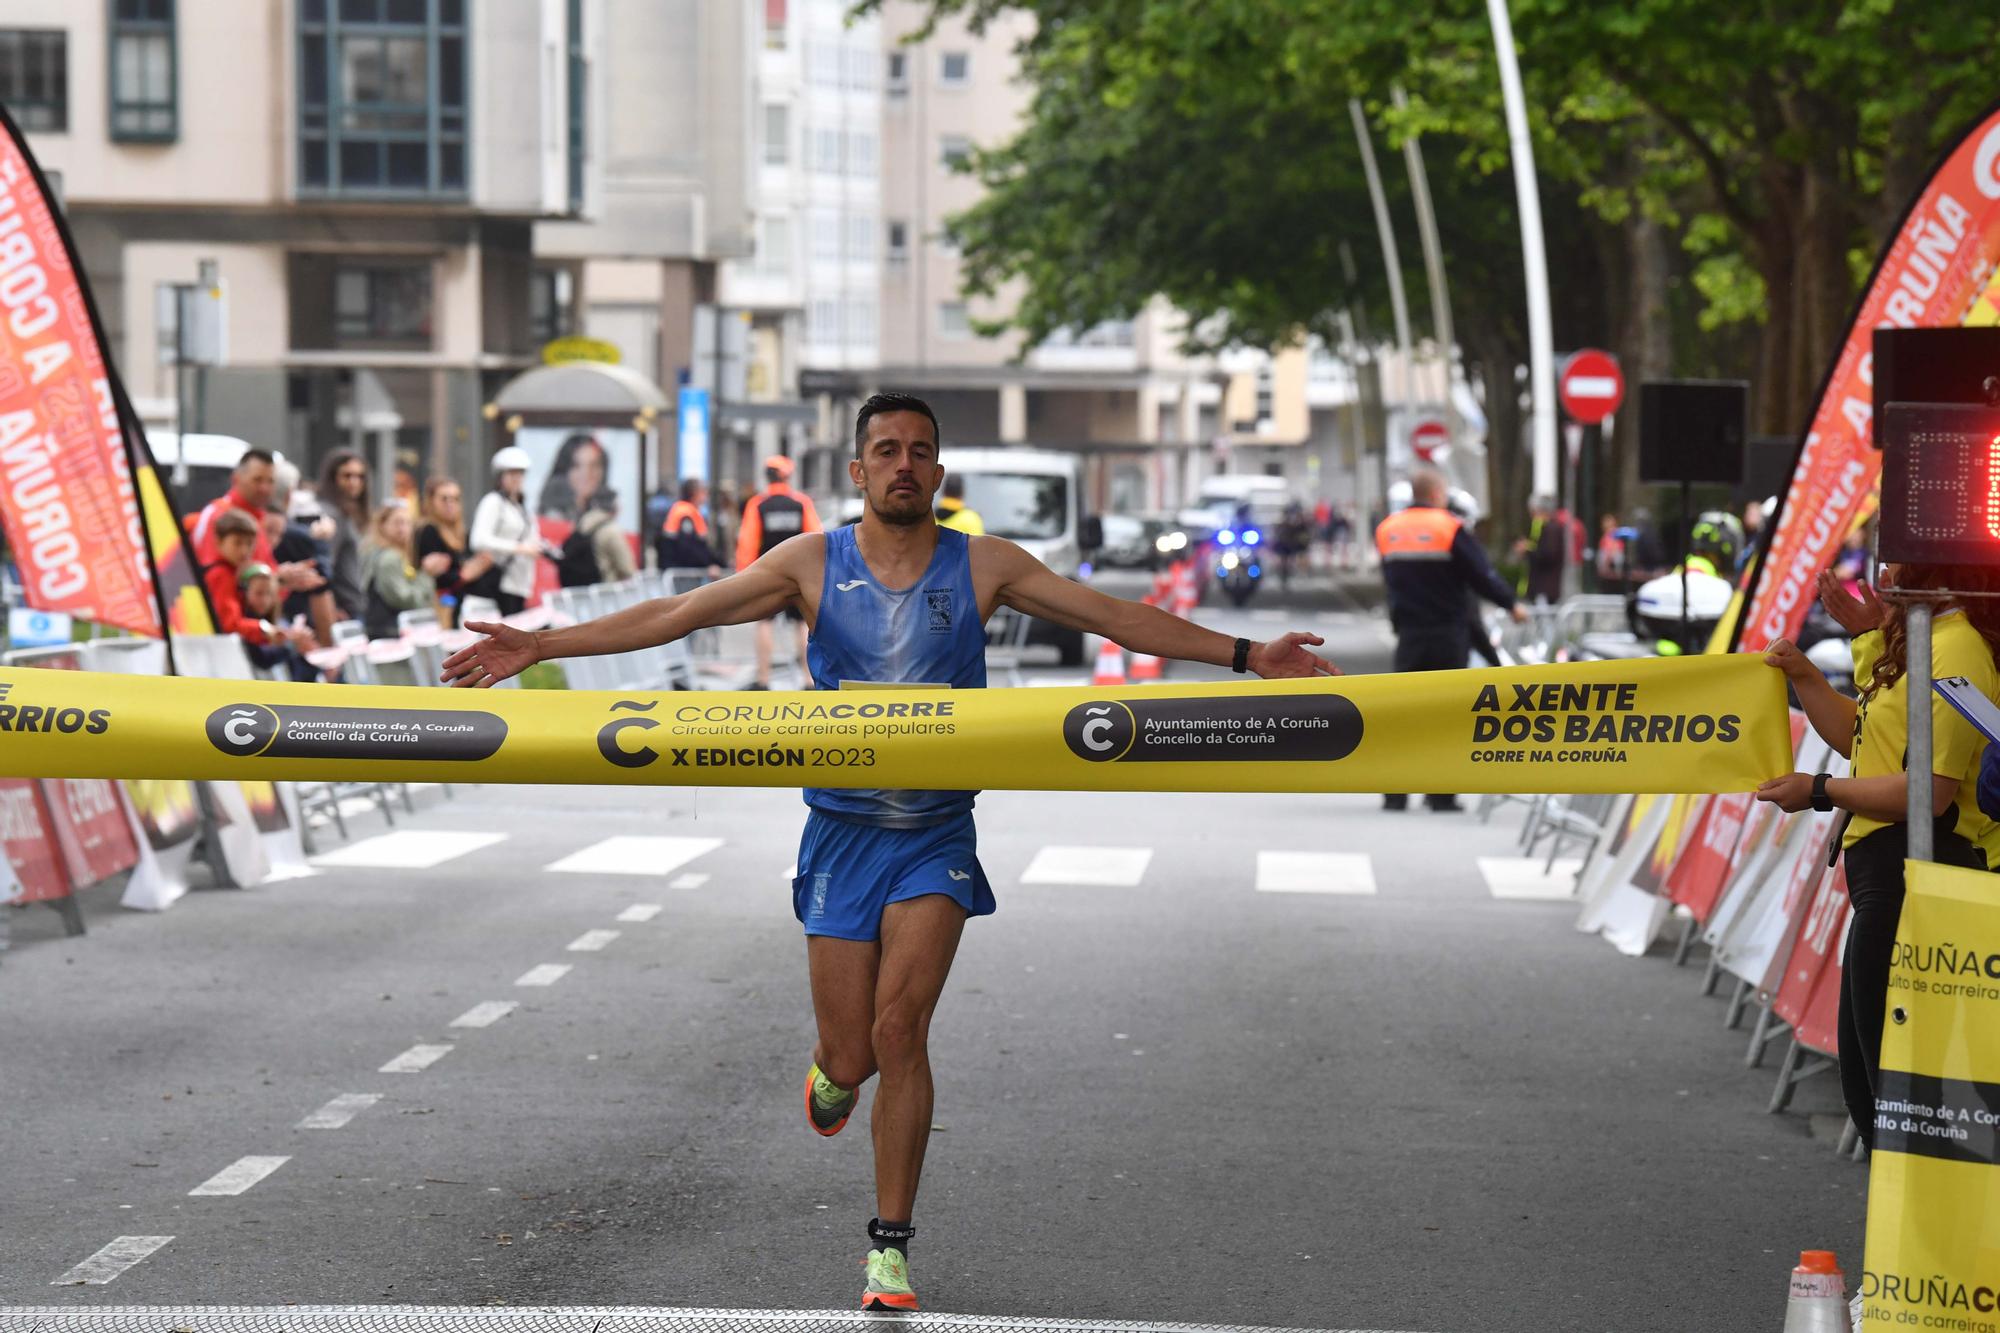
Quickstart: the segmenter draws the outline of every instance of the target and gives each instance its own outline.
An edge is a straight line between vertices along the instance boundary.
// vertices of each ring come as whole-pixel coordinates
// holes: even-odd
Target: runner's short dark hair
[[[878,393],[866,400],[857,414],[855,433],[855,451],[858,458],[867,439],[868,424],[875,416],[893,412],[915,412],[929,419],[932,425],[934,442],[941,442],[941,433],[935,413],[925,401],[912,395],[897,393]]]
[[[275,456],[269,451],[260,448],[252,447],[244,452],[240,457],[236,466],[240,468],[251,463],[275,464]]]

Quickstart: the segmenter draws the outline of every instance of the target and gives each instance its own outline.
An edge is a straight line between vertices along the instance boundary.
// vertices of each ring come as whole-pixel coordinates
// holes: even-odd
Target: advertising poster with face
[[[561,562],[557,554],[580,522],[597,513],[604,512],[637,552],[644,495],[640,482],[640,433],[629,428],[565,426],[533,426],[516,431],[512,443],[526,451],[532,461],[526,480],[526,503],[551,556],[538,570],[538,593],[558,585]]]

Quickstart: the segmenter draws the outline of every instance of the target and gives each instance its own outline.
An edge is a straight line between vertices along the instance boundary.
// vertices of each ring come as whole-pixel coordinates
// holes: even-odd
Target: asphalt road
[[[1513,856],[1514,819],[1386,813],[1369,797],[989,795],[980,800],[981,852],[1000,912],[971,924],[932,1036],[939,1132],[933,1136],[911,1257],[926,1309],[1020,1316],[1433,1330],[1777,1328],[1796,1250],[1832,1248],[1858,1260],[1866,1169],[1835,1158],[1837,1089],[1808,1082],[1792,1111],[1764,1112],[1773,1076],[1743,1064],[1694,968],[1624,957],[1571,929],[1574,908],[1495,898],[1478,859]],[[806,981],[786,880],[803,814],[795,792],[434,789],[390,843],[374,815],[314,878],[245,892],[199,891],[159,917],[121,913],[105,889],[85,898],[90,934],[64,940],[46,909],[16,912],[13,949],[0,960],[0,1306],[414,1303],[849,1308],[873,1203],[866,1123],[823,1141],[801,1124],[799,1088],[812,1041]],[[1388,639],[1374,616],[1322,588],[1296,606],[1207,615],[1220,629],[1265,636],[1296,621],[1353,670],[1386,665]],[[52,1285],[119,1236],[173,1237],[104,1285]],[[190,1194],[247,1157],[241,1193]],[[447,1047],[420,1072],[379,1072],[417,1047]],[[1304,853],[1308,882],[1343,892],[1274,892]],[[483,1004],[513,1005],[487,1026],[452,1026]],[[548,985],[521,985],[534,968],[568,968]],[[599,866],[560,870],[564,858],[592,852]]]

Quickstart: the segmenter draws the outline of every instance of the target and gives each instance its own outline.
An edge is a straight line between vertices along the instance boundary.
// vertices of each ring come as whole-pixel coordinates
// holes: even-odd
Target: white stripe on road
[[[525,973],[513,983],[518,987],[546,987],[551,986],[572,970],[572,965],[564,964],[540,964]]]
[[[517,1001],[486,1001],[475,1006],[451,1022],[448,1026],[456,1028],[484,1028],[505,1017],[518,1007]]]
[[[1076,846],[1043,846],[1022,875],[1020,883],[1132,887],[1140,883],[1153,853],[1149,848]]]
[[[594,929],[585,932],[567,946],[567,951],[601,951],[610,943],[619,937],[620,932],[606,929]]]
[[[689,873],[680,876],[670,882],[669,888],[690,890],[702,888],[709,882],[711,875],[704,873]]]
[[[667,875],[691,861],[723,845],[722,839],[652,836],[613,836],[572,854],[546,867],[548,871],[568,873],[636,875]]]
[[[380,1098],[380,1094],[366,1093],[351,1093],[338,1096],[300,1122],[297,1129],[336,1129],[344,1127],[360,1112],[373,1106]]]
[[[380,1068],[380,1073],[413,1073],[422,1071],[441,1059],[454,1048],[449,1044],[419,1044],[402,1053]]]
[[[1372,896],[1378,892],[1370,857],[1366,854],[1274,851],[1259,851],[1255,887],[1258,892]]]
[[[133,1266],[155,1253],[173,1240],[174,1236],[120,1236],[111,1241],[94,1254],[54,1281],[51,1285],[102,1285],[112,1281]]]
[[[663,909],[660,904],[634,904],[621,911],[615,919],[621,922],[634,923],[650,922],[660,914]]]
[[[245,1156],[222,1170],[201,1185],[189,1191],[189,1196],[230,1196],[242,1194],[270,1175],[291,1159],[287,1156]]]
[[[506,834],[429,830],[400,830],[363,840],[314,859],[317,866],[398,869],[428,869],[506,840]]]
[[[1491,897],[1504,900],[1545,901],[1573,901],[1581,862],[1576,860],[1558,860],[1551,873],[1544,874],[1545,858],[1480,857],[1478,863]]]

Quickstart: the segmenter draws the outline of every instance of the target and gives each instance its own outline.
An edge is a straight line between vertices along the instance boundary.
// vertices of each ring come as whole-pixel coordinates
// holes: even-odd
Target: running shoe
[[[906,1257],[901,1249],[891,1248],[870,1251],[866,1260],[867,1280],[861,1303],[862,1310],[890,1310],[917,1311],[919,1307],[916,1295],[910,1285]]]
[[[858,1099],[858,1089],[843,1090],[826,1078],[815,1063],[810,1067],[804,1090],[805,1109],[811,1127],[821,1136],[833,1136],[843,1128]]]

